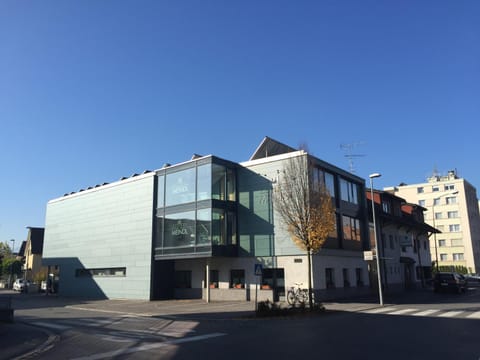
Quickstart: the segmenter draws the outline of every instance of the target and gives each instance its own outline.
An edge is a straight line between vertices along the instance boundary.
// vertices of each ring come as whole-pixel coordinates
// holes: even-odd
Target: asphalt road
[[[16,315],[19,322],[43,329],[54,335],[51,346],[27,358],[44,359],[221,359],[290,359],[294,358],[331,359],[454,359],[480,359],[480,290],[471,287],[466,294],[435,294],[429,291],[414,292],[390,301],[385,307],[380,307],[370,299],[357,303],[326,303],[327,311],[323,314],[275,318],[255,318],[251,316],[252,303],[224,304],[205,304],[193,301],[145,303],[131,302],[89,302],[81,303],[73,300],[67,303],[45,302],[23,301],[18,297]]]

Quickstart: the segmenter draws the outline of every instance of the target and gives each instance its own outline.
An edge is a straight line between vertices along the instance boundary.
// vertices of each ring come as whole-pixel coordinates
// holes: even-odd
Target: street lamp
[[[370,182],[371,199],[372,213],[374,230],[375,246],[376,259],[377,271],[378,289],[379,293],[379,301],[381,306],[383,306],[383,299],[381,279],[380,269],[379,250],[379,242],[377,236],[376,226],[375,207],[374,199],[373,184],[373,179],[382,176],[378,173],[369,174]]]
[[[12,239],[9,241],[13,242],[12,249],[12,256],[14,254],[15,240],[16,239]]]
[[[446,193],[434,198],[433,197],[432,210],[432,215],[433,227],[436,231],[435,219],[435,200],[446,196],[459,194],[457,193],[460,191],[455,191],[447,193]],[[434,231],[434,244],[435,250],[436,270],[437,274],[439,271],[439,264],[438,251],[436,233],[438,232]]]

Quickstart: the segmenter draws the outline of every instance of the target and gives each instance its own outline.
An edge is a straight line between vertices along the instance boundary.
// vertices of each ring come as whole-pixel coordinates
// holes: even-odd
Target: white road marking
[[[164,347],[171,345],[183,343],[187,342],[198,341],[210,338],[222,336],[227,335],[224,333],[213,333],[204,335],[189,337],[162,342],[156,343],[145,344],[137,347],[121,349],[103,353],[100,353],[73,359],[71,360],[98,360],[102,359],[111,358],[117,356],[129,354],[141,351],[146,351],[159,348]]]
[[[435,313],[439,312],[441,310],[435,309],[428,309],[430,310],[421,311],[416,313],[410,314],[413,316],[428,316]]]
[[[400,309],[402,310],[392,311],[394,312],[389,312],[388,315],[402,315],[407,313],[412,312],[418,311],[418,309]]]
[[[391,311],[395,311],[396,309],[393,307],[379,307],[381,308],[377,308],[369,310],[363,311],[365,313],[372,314],[383,313]]]
[[[446,318],[454,317],[464,312],[462,311],[450,311],[437,315],[439,317],[448,317]]]
[[[475,312],[467,316],[467,318],[472,319],[480,319],[480,311],[476,311],[478,312]]]

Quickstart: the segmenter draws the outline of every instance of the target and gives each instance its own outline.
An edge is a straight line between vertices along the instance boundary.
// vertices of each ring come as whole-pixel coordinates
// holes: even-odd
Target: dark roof
[[[22,241],[22,243],[17,255],[22,257],[25,256],[25,250],[27,241]]]
[[[255,151],[249,160],[254,160],[282,154],[296,151],[299,149],[295,149],[287,145],[281,143],[269,137],[265,137]]]
[[[40,228],[28,227],[28,228],[30,232],[31,250],[32,254],[39,254],[41,255],[43,251],[44,233],[44,228]]]

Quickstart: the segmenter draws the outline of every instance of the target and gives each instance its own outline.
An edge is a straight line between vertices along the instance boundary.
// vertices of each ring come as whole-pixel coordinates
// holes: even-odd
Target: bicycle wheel
[[[289,305],[294,305],[296,301],[296,296],[292,290],[289,290],[287,294],[287,301]]]
[[[300,301],[303,304],[309,301],[309,298],[308,289],[303,289],[299,295]]]

